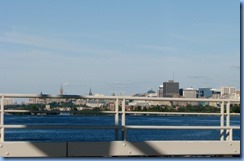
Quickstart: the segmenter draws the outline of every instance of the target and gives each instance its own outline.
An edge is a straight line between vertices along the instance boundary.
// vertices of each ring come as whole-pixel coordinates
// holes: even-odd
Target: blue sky
[[[105,0],[90,0],[85,1],[75,0],[71,1],[63,0],[46,0],[38,1],[24,0],[20,1],[13,0],[0,2],[0,54],[1,58],[0,69],[1,76],[0,87],[0,93],[46,93],[57,94],[62,83],[66,94],[88,94],[90,87],[94,93],[101,93],[109,95],[113,92],[128,94],[145,92],[150,89],[157,90],[160,84],[173,78],[180,83],[180,88],[192,87],[196,88],[203,87],[209,87],[218,88],[222,86],[232,86],[240,89],[240,0],[206,0],[202,1],[190,0]]]

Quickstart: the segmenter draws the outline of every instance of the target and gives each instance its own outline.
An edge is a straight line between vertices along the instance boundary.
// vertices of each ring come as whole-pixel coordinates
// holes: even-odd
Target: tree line
[[[126,110],[135,111],[139,111],[158,112],[189,112],[216,113],[220,113],[220,108],[218,107],[211,106],[205,105],[207,106],[199,105],[193,105],[189,104],[186,106],[172,106],[154,105],[146,107],[140,106],[131,106]],[[6,109],[29,110],[32,111],[46,111],[48,110],[44,108],[47,107],[43,104],[25,104],[23,105],[6,105],[5,108]],[[79,105],[79,106],[74,104],[70,101],[71,102],[59,103],[54,102],[49,104],[50,105],[50,109],[57,112],[62,112],[57,109],[59,107],[69,107],[71,112],[75,112],[80,111],[76,108],[81,106]],[[106,106],[104,106],[100,108],[98,107],[89,109],[83,109],[81,112],[87,113],[103,111],[110,111],[110,109]],[[240,105],[236,104],[232,105],[231,104],[230,111],[232,113],[240,113]],[[87,107],[89,106],[83,105],[82,106],[83,107]],[[121,106],[119,106],[119,110],[121,111]]]

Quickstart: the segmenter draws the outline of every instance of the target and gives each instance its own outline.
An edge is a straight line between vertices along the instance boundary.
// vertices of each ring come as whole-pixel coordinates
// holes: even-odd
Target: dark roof
[[[147,94],[157,93],[151,89],[151,90],[148,91]]]

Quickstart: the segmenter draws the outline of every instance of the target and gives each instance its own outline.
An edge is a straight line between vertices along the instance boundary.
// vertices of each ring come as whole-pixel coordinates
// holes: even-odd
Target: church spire
[[[90,87],[89,95],[93,95]]]
[[[61,95],[63,95],[64,92],[62,84],[61,83],[60,94]]]

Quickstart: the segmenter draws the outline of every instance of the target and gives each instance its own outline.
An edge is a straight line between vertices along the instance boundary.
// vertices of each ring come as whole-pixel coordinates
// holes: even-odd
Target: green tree
[[[230,112],[236,113],[240,113],[240,105],[233,105],[232,107],[231,105]]]

